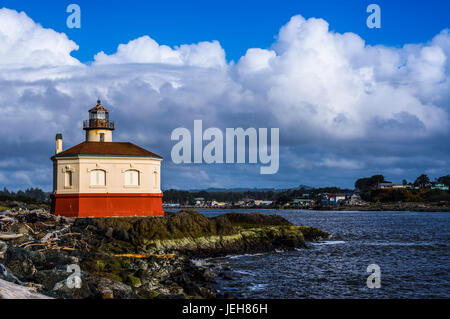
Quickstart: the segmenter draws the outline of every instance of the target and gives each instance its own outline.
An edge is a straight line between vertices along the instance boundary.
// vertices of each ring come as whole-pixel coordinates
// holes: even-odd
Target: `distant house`
[[[205,198],[201,197],[197,197],[199,198],[194,198],[195,204],[195,206],[200,207],[205,206]]]
[[[394,184],[391,182],[385,182],[383,183],[378,183],[377,188],[380,189],[392,189]]]
[[[301,198],[302,199],[293,199],[289,204],[289,206],[300,207],[308,207],[313,205],[314,204],[314,200],[309,199],[305,199]]]
[[[228,204],[224,202],[219,202],[214,200],[211,202],[211,206],[214,207],[224,207],[228,205]]]
[[[341,204],[345,199],[346,201],[346,195],[344,194],[328,194],[324,195],[321,201],[322,205],[337,205]]]
[[[410,189],[411,187],[410,185],[396,184],[394,184],[390,182],[385,182],[387,183],[379,183],[377,186],[378,189]]]
[[[409,189],[412,187],[409,185],[397,184],[393,184],[395,185],[392,185],[392,189]]]
[[[432,191],[433,190],[437,189],[438,190],[447,190],[447,191],[449,190],[449,186],[447,186],[443,184],[439,183],[435,183],[435,184],[431,186]]]
[[[351,195],[351,196],[348,200],[348,204],[351,205],[357,206],[367,204],[361,198],[359,194],[355,193]]]
[[[162,206],[166,208],[181,208],[182,206],[181,204],[177,203],[163,203],[163,205]]]

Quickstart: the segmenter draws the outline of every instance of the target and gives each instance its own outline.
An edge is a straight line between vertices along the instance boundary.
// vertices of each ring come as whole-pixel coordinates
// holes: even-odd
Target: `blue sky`
[[[343,1],[331,0],[281,0],[277,1],[259,0],[198,0],[156,1],[152,0],[106,1],[91,1],[87,0],[69,1],[43,0],[39,1],[19,0],[2,0],[0,5],[20,11],[24,11],[32,18],[44,26],[66,34],[79,45],[81,49],[71,54],[83,62],[92,61],[94,54],[100,51],[110,54],[114,52],[119,44],[144,35],[149,35],[158,42],[173,46],[183,43],[196,43],[200,41],[218,40],[226,51],[228,60],[236,60],[252,47],[266,48],[270,46],[280,27],[294,15],[300,14],[306,18],[313,17],[322,18],[329,22],[331,29],[339,33],[350,32],[358,33],[369,44],[381,44],[398,46],[408,43],[416,43],[428,41],[441,30],[448,27],[450,2],[445,0],[420,1],[416,0],[386,0],[382,1],[348,0]],[[68,29],[66,25],[66,7],[72,3],[80,5],[82,12],[82,29]],[[365,23],[368,15],[365,8],[372,3],[380,5],[382,12],[382,29],[368,29]]]
[[[163,156],[162,188],[194,189],[212,187],[263,187],[286,188],[300,185],[352,187],[357,178],[381,173],[394,182],[409,181],[426,172],[432,179],[450,173],[450,68],[449,1],[364,1],[360,0],[326,1],[50,1],[7,0],[0,2],[0,176],[0,185],[15,189],[33,186],[51,190],[51,157],[54,151],[54,135],[63,132],[65,149],[83,141],[82,120],[87,118],[87,111],[100,97],[116,122],[114,140],[132,142]],[[260,164],[210,165],[175,165],[171,160],[171,132],[178,127],[192,128],[195,119],[203,120],[204,128],[280,127],[280,170],[274,175],[259,175]],[[68,29],[66,8],[71,2],[81,6],[81,29]],[[368,29],[366,6],[376,2],[381,8],[381,29]]]

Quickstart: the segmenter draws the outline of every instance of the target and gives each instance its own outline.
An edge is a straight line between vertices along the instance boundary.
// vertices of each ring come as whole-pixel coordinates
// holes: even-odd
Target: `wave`
[[[269,285],[267,284],[251,284],[251,286],[249,286],[249,289],[252,291],[258,291],[263,290]]]
[[[234,259],[245,257],[252,256],[265,255],[265,253],[256,253],[254,254],[248,254],[234,255],[230,255],[226,256],[227,258]]]
[[[317,246],[326,245],[332,245],[343,244],[347,242],[343,241],[335,240],[337,241],[325,241],[313,243],[311,244]]]
[[[255,274],[251,272],[242,270],[235,270],[232,272],[240,274],[245,275],[255,276]]]

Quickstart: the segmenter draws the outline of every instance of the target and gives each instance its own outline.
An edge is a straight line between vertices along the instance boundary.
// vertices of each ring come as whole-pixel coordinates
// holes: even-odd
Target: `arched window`
[[[129,170],[125,171],[125,186],[139,186],[139,171],[135,170]]]
[[[90,173],[90,185],[93,186],[105,186],[106,184],[106,174],[104,170],[103,170],[95,169],[97,170],[92,170]]]
[[[72,187],[72,171],[66,171],[64,175],[65,177],[65,187]]]

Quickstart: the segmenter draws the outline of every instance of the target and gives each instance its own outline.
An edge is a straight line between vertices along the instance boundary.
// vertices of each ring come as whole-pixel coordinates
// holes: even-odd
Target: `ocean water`
[[[231,292],[238,297],[245,298],[450,298],[450,212],[365,212],[286,210],[260,210],[261,213],[281,215],[296,225],[304,225],[317,227],[334,235],[330,240],[309,244],[307,249],[250,255],[230,256],[206,260],[215,265],[217,269],[227,269],[233,280],[219,279],[220,290]],[[381,288],[367,288],[367,267],[371,264],[377,264],[381,271]],[[208,217],[230,212],[230,210],[215,210],[199,210]],[[251,212],[249,209],[240,212]]]

